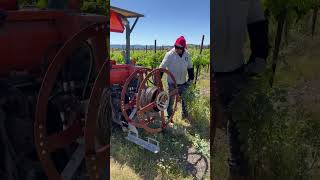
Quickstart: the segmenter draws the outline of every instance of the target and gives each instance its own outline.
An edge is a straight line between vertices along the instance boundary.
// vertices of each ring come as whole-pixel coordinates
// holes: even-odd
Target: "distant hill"
[[[154,49],[154,45],[137,45],[131,45],[131,50],[132,48],[137,49],[144,49],[145,51],[146,47],[149,49]],[[112,49],[124,49],[126,48],[125,45],[117,44],[111,44],[110,47]],[[167,45],[163,46],[157,46],[157,49],[162,49],[162,48],[166,49],[174,47],[172,46]],[[188,48],[192,48],[196,47],[199,48],[200,46],[201,45],[189,44],[187,46]],[[209,48],[209,45],[204,45],[204,48]]]
[[[126,48],[125,45],[117,44],[112,44],[109,46],[113,49],[124,49]],[[138,49],[145,49],[146,47],[146,45],[131,45],[131,48]],[[149,49],[154,48],[154,45],[147,45],[148,50]],[[156,47],[159,48],[159,46]]]

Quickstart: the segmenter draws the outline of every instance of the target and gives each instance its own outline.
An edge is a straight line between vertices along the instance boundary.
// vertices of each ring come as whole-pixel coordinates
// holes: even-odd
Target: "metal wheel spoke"
[[[157,87],[160,88],[161,92],[163,89],[163,85],[161,80],[161,76],[160,73],[162,72],[158,71],[155,73],[155,79]]]
[[[143,112],[141,113],[149,111],[156,107],[156,102],[151,102],[153,103],[150,103],[144,107],[140,109],[140,112]]]
[[[85,155],[84,150],[84,144],[82,143],[80,143],[75,151],[72,155],[69,162],[68,163],[65,167],[61,174],[64,180],[70,180],[73,176],[84,158]]]
[[[166,119],[164,113],[164,111],[161,111],[161,117],[160,115],[162,123],[162,127],[166,127]]]
[[[137,111],[137,108],[134,108],[129,116],[129,120],[130,118],[132,120]]]
[[[174,96],[178,94],[179,94],[179,89],[177,88],[172,90],[169,92],[170,97]]]

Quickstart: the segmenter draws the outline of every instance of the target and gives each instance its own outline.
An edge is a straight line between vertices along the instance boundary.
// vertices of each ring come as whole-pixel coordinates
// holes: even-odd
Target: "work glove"
[[[251,55],[249,61],[246,66],[245,69],[247,75],[250,76],[254,76],[262,74],[265,71],[266,67],[266,60],[268,56],[269,52],[269,47],[270,49],[268,38],[268,21],[266,20],[262,20],[260,21],[254,22],[247,25],[247,27],[249,35],[250,43]]]
[[[248,76],[255,76],[260,75],[265,72],[266,68],[266,60],[262,58],[256,57],[253,61],[249,62],[245,67],[245,71]]]

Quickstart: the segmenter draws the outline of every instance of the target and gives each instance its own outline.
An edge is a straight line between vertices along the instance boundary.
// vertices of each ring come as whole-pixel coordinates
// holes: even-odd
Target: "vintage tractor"
[[[123,33],[125,26],[126,30],[127,42],[126,57],[126,64],[118,64],[114,61],[111,62],[112,67],[110,71],[110,93],[112,104],[112,120],[123,127],[128,133],[127,139],[142,147],[155,153],[160,152],[159,142],[149,137],[146,141],[140,138],[136,127],[141,128],[150,133],[156,133],[160,132],[168,126],[168,124],[173,122],[173,118],[179,98],[178,90],[173,74],[167,70],[161,68],[151,69],[135,65],[133,61],[129,59],[130,47],[130,34],[140,17],[143,17],[143,15],[130,11],[111,6],[110,11],[110,28],[111,32]],[[175,88],[169,91],[165,86],[165,84],[162,79],[163,74],[174,81]],[[171,98],[173,101],[173,114],[169,117],[165,114]],[[136,18],[136,19],[132,27],[129,26],[128,18]]]
[[[0,2],[0,145],[0,179],[9,180],[24,179],[28,180],[39,179],[67,180],[72,179],[107,179],[109,135],[105,135],[110,128],[108,121],[110,107],[103,103],[108,100],[102,98],[104,91],[109,85],[109,67],[107,41],[109,34],[109,17],[82,13],[78,10],[80,6],[77,0],[49,1],[48,9],[42,10],[33,8],[25,9],[18,9],[16,0],[5,0]]]
[[[172,122],[172,117],[166,117],[165,112],[170,98],[178,100],[177,90],[170,91],[166,90],[160,77],[162,73],[174,78],[171,73],[164,69],[149,69],[131,64],[118,65],[108,59],[108,50],[107,45],[110,25],[108,17],[100,15],[83,13],[78,10],[80,6],[78,0],[48,0],[48,9],[40,10],[35,8],[19,9],[15,0],[5,0],[0,2],[0,148],[0,179],[11,180],[24,179],[28,180],[39,179],[67,180],[90,179],[107,179],[109,155],[110,126],[112,121],[117,123],[129,129],[128,139],[154,152],[159,152],[158,146],[150,146],[153,144],[139,138],[135,127],[143,128],[147,131],[153,133],[159,132]]]
[[[112,121],[124,127],[122,128],[128,131],[128,135],[127,139],[146,149],[156,153],[160,152],[159,142],[154,139],[150,138],[146,141],[140,138],[139,137],[137,128],[142,128],[149,133],[156,133],[160,132],[168,126],[168,124],[173,122],[173,117],[174,113],[169,117],[165,114],[169,104],[169,99],[172,98],[174,103],[174,111],[175,111],[179,97],[177,87],[173,90],[170,91],[164,87],[164,84],[161,79],[162,74],[169,76],[174,80],[174,76],[166,69],[155,69],[153,70],[139,66],[123,64],[116,64],[112,61],[113,64],[110,73],[110,83],[111,87],[109,92],[112,106]]]

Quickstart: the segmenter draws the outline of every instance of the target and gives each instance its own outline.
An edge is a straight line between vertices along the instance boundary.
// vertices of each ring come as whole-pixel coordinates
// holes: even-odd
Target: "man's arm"
[[[261,1],[259,0],[251,0],[250,3],[249,11],[247,19],[247,25],[249,36],[250,42],[251,54],[250,58],[248,62],[247,70],[251,75],[255,75],[261,73],[265,70],[266,62],[266,58],[267,60],[269,50],[268,35],[268,21],[265,19]]]
[[[166,53],[159,67],[160,68],[167,68],[168,67],[169,59],[169,53]],[[161,72],[161,79],[163,76],[163,72]]]

